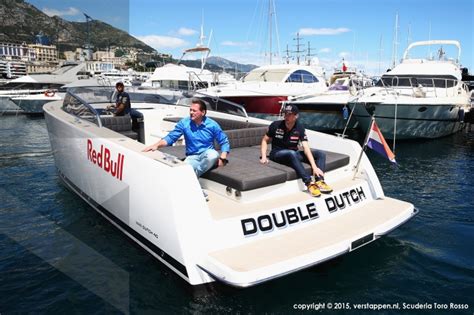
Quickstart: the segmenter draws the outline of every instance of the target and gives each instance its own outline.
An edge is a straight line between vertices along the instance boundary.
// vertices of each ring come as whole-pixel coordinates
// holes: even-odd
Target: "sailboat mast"
[[[268,20],[269,26],[269,63],[271,66],[272,62],[272,13],[273,15],[272,8],[272,0],[269,0],[269,22]]]
[[[392,61],[392,68],[394,68],[397,62],[398,58],[398,12],[397,12],[395,21],[394,40],[393,44]]]

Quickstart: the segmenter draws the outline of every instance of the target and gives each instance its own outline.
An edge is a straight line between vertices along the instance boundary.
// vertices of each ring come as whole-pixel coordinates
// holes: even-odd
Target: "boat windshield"
[[[448,88],[453,87],[457,84],[457,80],[454,76],[448,75],[430,76],[426,75],[406,76],[387,75],[383,75],[381,79],[377,82],[376,86],[397,87],[415,87],[422,86],[429,87]]]
[[[288,73],[289,69],[281,68],[283,69],[255,69],[250,72],[243,78],[243,82],[281,82],[284,80]]]
[[[208,110],[245,117],[249,117],[244,108],[240,105],[226,100],[195,92],[180,91],[163,89],[147,90],[142,90],[130,88],[126,90],[129,93],[132,104],[132,109],[152,109],[154,106],[143,106],[138,104],[174,105],[183,106],[190,106],[193,98],[198,98],[206,102]],[[81,118],[83,118],[85,112],[89,112],[85,115],[89,121],[89,117],[97,114],[94,104],[114,103],[115,97],[115,88],[108,86],[96,86],[92,87],[72,87],[67,90],[67,97],[65,97],[63,104],[63,109]]]
[[[338,83],[336,83],[332,85],[328,88],[328,90],[333,91],[345,91],[349,90],[349,86],[340,84]]]

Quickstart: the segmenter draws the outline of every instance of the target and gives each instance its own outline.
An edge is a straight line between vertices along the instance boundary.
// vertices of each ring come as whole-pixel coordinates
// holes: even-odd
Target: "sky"
[[[198,43],[202,24],[205,37],[204,43],[211,48],[211,55],[246,64],[264,65],[270,63],[270,55],[274,64],[285,60],[287,46],[290,53],[290,62],[296,62],[297,32],[301,38],[301,61],[310,45],[311,59],[329,70],[341,65],[342,57],[349,66],[356,67],[372,75],[379,75],[392,65],[394,59],[399,60],[409,43],[416,41],[439,39],[458,40],[461,44],[461,64],[474,74],[474,1],[470,0],[262,0],[93,0],[26,0],[31,4],[49,15],[57,15],[69,21],[85,21],[82,11],[95,19],[103,21],[128,32],[160,52],[172,54],[174,58],[179,58],[185,49],[194,47]],[[425,57],[429,54],[436,55],[437,48],[420,50],[420,57]],[[448,50],[448,56],[456,58],[455,50]],[[271,2],[273,10],[268,9]]]

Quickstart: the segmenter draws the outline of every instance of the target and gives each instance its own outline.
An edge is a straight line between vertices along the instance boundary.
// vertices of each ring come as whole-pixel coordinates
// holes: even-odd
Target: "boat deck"
[[[372,241],[389,232],[412,217],[416,213],[413,206],[409,203],[390,198],[374,200],[364,206],[331,217],[324,221],[279,235],[249,242],[243,245],[222,249],[209,253],[200,266],[216,278],[233,285],[240,286],[251,285],[314,265],[357,248]]]
[[[301,203],[305,201],[317,201],[324,198],[329,195],[322,194],[319,198],[312,197],[305,191],[295,191],[295,192],[276,197],[267,198],[267,199],[244,203],[221,195],[211,190],[208,191],[209,197],[208,205],[213,219],[219,220],[251,214],[257,212],[279,208],[283,205]],[[347,187],[360,185],[363,181],[358,179],[354,180],[349,179],[345,179],[335,182],[331,182],[331,186],[335,192],[341,191]]]

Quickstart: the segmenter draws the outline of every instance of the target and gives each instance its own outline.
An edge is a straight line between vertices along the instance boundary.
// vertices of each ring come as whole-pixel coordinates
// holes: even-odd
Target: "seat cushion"
[[[233,157],[225,167],[220,167],[212,169],[204,174],[202,177],[230,187],[240,191],[246,191],[273,185],[283,183],[287,180],[287,176],[285,172],[262,164],[248,161]]]
[[[259,162],[260,152],[260,146],[253,146],[249,147],[243,147],[232,149],[228,158],[230,162],[226,166],[213,169],[204,174],[202,177],[219,183],[241,191],[245,191],[282,183],[289,180],[296,180],[298,177],[294,169],[288,166],[271,161],[267,164],[263,165]],[[349,156],[333,152],[325,151],[326,155],[326,172],[333,170],[346,165],[349,163]],[[186,158],[184,146],[171,146],[169,147],[160,148],[160,151],[177,157],[182,160]],[[306,171],[311,172],[311,165],[303,163]]]

